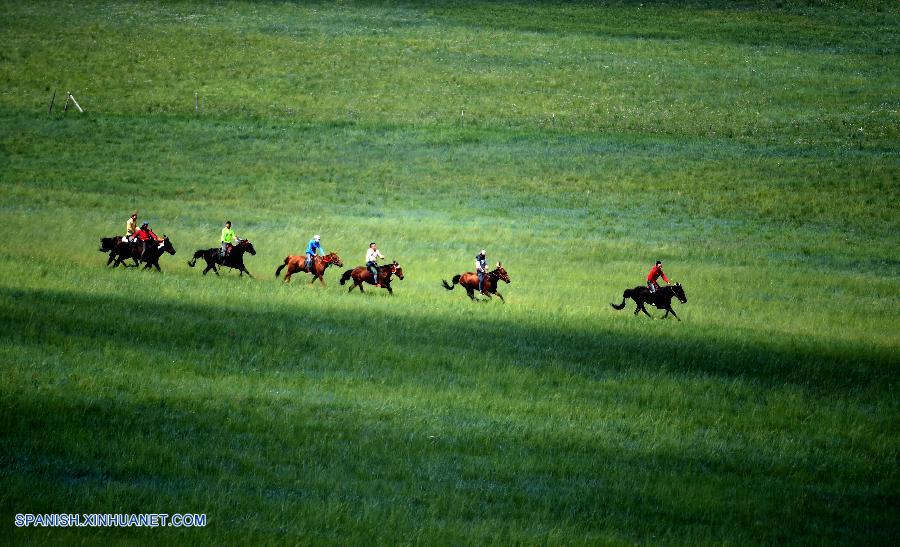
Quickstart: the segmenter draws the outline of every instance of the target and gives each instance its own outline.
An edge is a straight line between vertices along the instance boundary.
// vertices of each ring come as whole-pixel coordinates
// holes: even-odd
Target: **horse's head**
[[[343,267],[343,262],[337,253],[332,252],[325,255],[322,259],[323,263],[328,264],[333,264],[339,267]]]
[[[511,281],[509,276],[507,272],[499,261],[495,270],[494,271],[498,278],[504,281],[509,284]]]
[[[687,304],[687,299],[683,288],[680,283],[676,283],[670,286],[674,294],[679,301],[683,304]]]
[[[163,248],[162,246],[163,251],[173,255],[177,254],[171,242],[167,236],[163,234]]]
[[[251,255],[255,255],[256,253],[255,249],[249,240],[242,240],[240,244],[239,245],[244,251],[250,253]]]
[[[393,261],[393,262],[390,267],[391,267],[391,273],[395,275],[400,279],[402,280],[404,279],[404,275],[402,269],[397,262],[398,261]]]
[[[108,252],[114,250],[118,242],[120,242],[122,238],[118,236],[114,236],[112,237],[106,237],[100,238],[100,245],[99,252]]]

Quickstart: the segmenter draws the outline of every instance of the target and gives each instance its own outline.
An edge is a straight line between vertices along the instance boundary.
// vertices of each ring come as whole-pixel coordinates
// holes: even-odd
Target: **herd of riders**
[[[145,256],[150,245],[162,245],[164,240],[157,236],[146,221],[137,226],[137,212],[133,212],[126,222],[126,230],[121,242],[134,245],[137,256],[141,259]],[[230,221],[226,221],[221,233],[221,243],[219,251],[220,258],[224,260],[229,256],[234,246],[240,244],[242,239],[237,236]],[[385,258],[378,249],[375,242],[371,242],[365,254],[365,267],[371,274],[372,283],[377,287],[381,286],[378,275],[378,261]],[[485,282],[489,274],[486,254],[486,250],[482,249],[475,257],[475,274],[478,280],[478,291],[483,295],[489,296],[485,287]],[[317,255],[326,256],[325,251],[321,243],[321,236],[317,233],[308,243],[305,252],[305,265],[308,272],[313,272],[313,264]],[[669,285],[669,280],[663,271],[661,261],[656,261],[655,265],[648,272],[646,284],[651,295],[661,289],[657,281],[660,277]]]

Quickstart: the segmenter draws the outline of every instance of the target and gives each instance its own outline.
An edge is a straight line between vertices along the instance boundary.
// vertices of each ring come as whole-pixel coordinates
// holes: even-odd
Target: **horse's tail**
[[[194,267],[196,264],[197,259],[201,258],[204,254],[204,250],[197,250],[194,254],[192,260],[188,261],[189,268],[190,267]]]
[[[288,256],[289,257],[285,257],[284,262],[281,266],[278,267],[275,273],[275,277],[276,279],[279,277],[280,273],[283,269],[288,264],[290,257]]]
[[[452,278],[452,284],[448,284],[445,280],[442,280],[443,286],[448,290],[453,290],[456,284],[458,284],[461,276],[457,275]]]
[[[352,274],[353,270],[352,269],[348,269],[343,273],[341,278],[339,282],[341,284],[339,285],[344,285],[350,278]]]
[[[626,301],[628,297],[630,297],[632,293],[631,289],[627,289],[623,292],[623,296],[622,303],[618,305],[611,303],[611,305],[614,309],[618,310],[622,310],[625,306]]]

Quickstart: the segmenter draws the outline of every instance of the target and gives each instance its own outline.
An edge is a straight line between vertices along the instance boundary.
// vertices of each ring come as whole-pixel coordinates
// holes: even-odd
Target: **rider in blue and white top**
[[[486,263],[486,252],[483,248],[480,253],[475,258],[475,266],[476,272],[478,279],[478,290],[484,295],[484,280],[487,276]]]
[[[306,263],[307,271],[312,272],[312,270],[314,259],[319,250],[324,257],[325,252],[320,243],[320,235],[316,234],[308,244],[306,251]]]

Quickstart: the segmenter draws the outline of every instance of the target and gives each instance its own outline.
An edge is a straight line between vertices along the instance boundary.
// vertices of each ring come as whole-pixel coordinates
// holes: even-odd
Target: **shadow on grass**
[[[56,346],[138,350],[150,364],[189,355],[199,368],[216,374],[254,370],[294,370],[301,361],[315,371],[374,377],[383,376],[393,381],[433,383],[435,367],[464,375],[477,366],[523,367],[537,374],[567,374],[592,379],[628,372],[744,379],[763,387],[798,386],[814,396],[827,397],[855,392],[888,393],[896,388],[900,358],[886,349],[838,341],[826,345],[820,340],[801,340],[788,335],[780,339],[740,340],[741,332],[716,334],[689,331],[687,323],[674,324],[668,329],[651,328],[650,320],[623,311],[617,325],[638,321],[647,329],[614,331],[573,328],[547,321],[527,324],[493,318],[488,324],[475,321],[380,311],[298,310],[296,302],[287,302],[283,311],[255,311],[226,304],[214,306],[167,300],[150,300],[137,295],[99,295],[7,289],[0,290],[2,309],[0,337],[4,344],[52,349]]]
[[[886,54],[896,51],[896,44],[875,30],[867,28],[870,22],[896,18],[896,12],[885,2],[861,6],[851,2],[844,8],[828,6],[816,8],[809,3],[773,2],[765,0],[744,2],[709,0],[647,2],[643,0],[624,0],[598,5],[594,2],[561,2],[557,0],[543,0],[524,3],[514,0],[486,1],[480,0],[464,0],[446,4],[402,3],[403,8],[427,11],[430,19],[438,20],[443,24],[506,31],[663,40],[684,40],[747,46],[769,46],[811,51],[831,50]],[[378,0],[357,0],[352,3],[359,6],[398,6]]]
[[[583,435],[463,416],[450,423],[434,408],[420,411],[440,431],[401,410],[382,410],[339,393],[318,394],[313,386],[284,395],[221,392],[229,377],[268,371],[268,384],[277,383],[279,372],[439,386],[449,372],[464,378],[474,368],[520,366],[547,382],[561,373],[589,379],[633,371],[746,379],[764,387],[794,384],[826,397],[866,388],[889,398],[895,384],[896,359],[867,353],[865,347],[777,349],[724,341],[709,343],[678,335],[687,329],[675,324],[664,338],[492,321],[489,325],[385,312],[322,313],[286,303],[283,311],[260,311],[115,294],[102,295],[7,289],[0,291],[0,338],[5,346],[50,361],[15,372],[34,378],[34,391],[6,388],[0,406],[3,418],[0,475],[5,487],[0,504],[9,511],[208,512],[214,537],[293,538],[395,542],[415,537],[426,542],[601,538],[625,541],[781,541],[799,538],[885,542],[896,532],[896,503],[875,480],[860,480],[866,469],[847,463],[840,449],[827,454],[827,460],[779,459],[779,453],[729,452],[679,439],[681,450],[659,447],[614,430]],[[105,389],[101,376],[113,366],[148,371],[147,384],[127,393]],[[167,363],[175,358],[191,361],[195,374],[169,391],[154,392],[167,384]],[[68,375],[79,384],[46,386],[48,377]],[[144,531],[106,530],[109,537],[143,537]],[[77,533],[53,530],[53,540]],[[192,383],[215,377],[194,390]]]
[[[539,435],[527,430],[466,424],[436,437],[401,413],[379,413],[339,400],[325,402],[302,396],[275,406],[266,398],[233,398],[210,392],[194,398],[168,394],[149,400],[83,395],[44,397],[34,392],[0,399],[3,421],[0,469],[4,491],[0,504],[5,512],[92,512],[128,513],[197,511],[208,515],[211,528],[203,538],[296,539],[391,543],[417,536],[428,543],[514,540],[612,538],[621,540],[771,542],[806,540],[886,542],[897,533],[897,499],[876,483],[858,480],[850,490],[843,485],[863,472],[838,461],[806,461],[782,461],[758,453],[729,454],[683,444],[684,452],[616,438],[576,437],[565,431]],[[152,531],[107,529],[95,532],[108,537],[143,537]],[[53,530],[48,539],[77,537],[72,530]],[[15,536],[35,538],[32,530],[14,530]],[[189,538],[191,531],[169,531]]]

